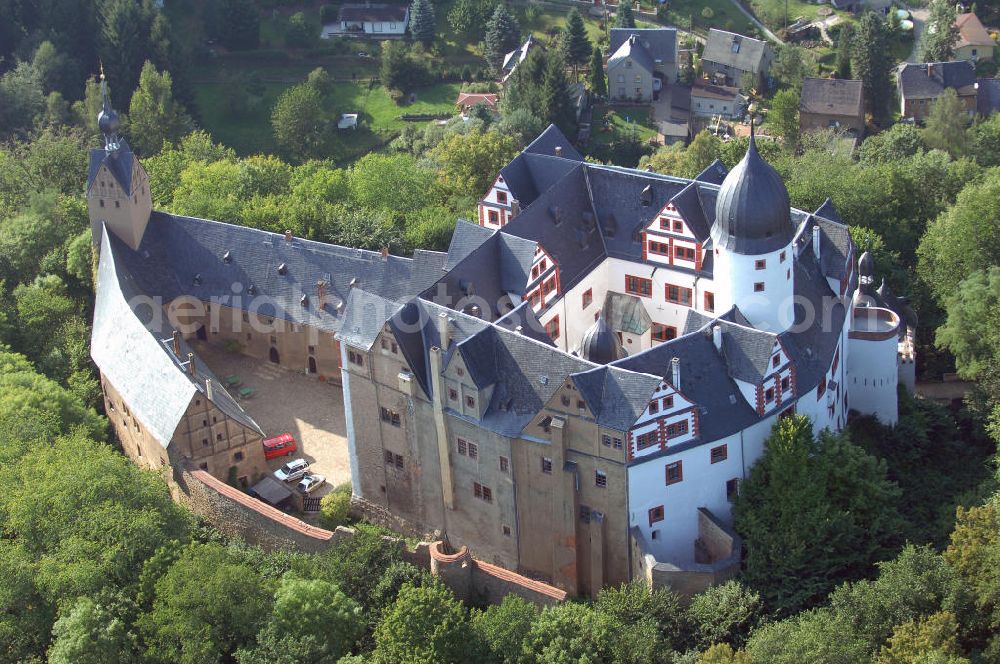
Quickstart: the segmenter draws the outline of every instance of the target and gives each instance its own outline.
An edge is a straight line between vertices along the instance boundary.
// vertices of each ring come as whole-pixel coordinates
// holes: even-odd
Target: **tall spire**
[[[106,79],[103,67],[103,63],[100,64],[100,80],[102,99],[102,109],[98,115],[98,126],[105,139],[105,150],[110,153],[116,151],[119,146],[117,131],[119,127],[119,119],[117,114],[112,107],[108,93]]]

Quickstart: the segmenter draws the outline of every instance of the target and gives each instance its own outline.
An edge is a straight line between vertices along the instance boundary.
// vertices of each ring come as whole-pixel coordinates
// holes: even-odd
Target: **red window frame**
[[[491,209],[487,211],[487,217],[488,223],[495,224],[499,224],[499,213],[495,210]]]
[[[545,331],[553,341],[560,337],[560,325],[559,316],[557,315],[545,325]]]
[[[755,270],[762,270],[766,269],[766,259],[757,259],[759,260],[755,260]]]
[[[670,252],[670,247],[668,243],[651,240],[648,243],[648,249],[649,253],[660,255],[669,256]]]
[[[658,445],[658,432],[654,430],[636,436],[636,447],[637,451],[644,450],[654,446]]]
[[[755,282],[754,285],[754,292],[764,292],[765,290],[765,283],[763,282]]]
[[[502,204],[506,204],[508,199],[507,198],[507,193],[502,191],[497,191],[496,196],[498,203]]]
[[[689,431],[688,421],[685,419],[667,425],[665,429],[666,437],[668,440],[674,438],[687,434]]]
[[[653,323],[651,335],[653,340],[658,341],[669,341],[677,337],[677,327]]]
[[[719,446],[715,447],[710,450],[710,463],[713,464],[726,460],[728,457],[728,452],[727,443]]]
[[[684,306],[692,306],[692,289],[672,284],[665,284],[665,297],[666,301],[672,303]],[[673,288],[674,292],[674,298],[671,297]]]
[[[625,290],[627,294],[643,297],[652,297],[652,280],[648,278],[644,278],[631,275],[625,275]]]
[[[689,261],[696,261],[696,253],[694,248],[675,245],[674,250],[674,258],[677,259]]]
[[[682,222],[678,220],[674,220],[673,225],[673,231],[677,233],[684,233],[684,227]]]
[[[649,509],[648,512],[649,525],[652,526],[654,523],[659,522],[664,520],[664,506],[660,505]]]
[[[586,308],[593,302],[593,297],[592,288],[588,288],[582,295],[582,308]]]
[[[704,308],[706,311],[713,312],[715,311],[715,306],[714,293],[706,291],[705,290],[703,300],[704,298]]]
[[[681,460],[667,464],[665,468],[665,482],[667,486],[683,481],[683,470],[682,461]],[[674,478],[672,476],[671,470],[676,471]]]

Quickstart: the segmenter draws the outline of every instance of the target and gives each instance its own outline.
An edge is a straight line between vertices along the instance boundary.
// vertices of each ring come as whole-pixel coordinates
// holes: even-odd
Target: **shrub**
[[[335,528],[348,522],[351,497],[351,484],[345,483],[337,487],[321,499],[320,506],[320,518],[324,526],[331,529]]]
[[[709,20],[714,18],[714,12],[711,8],[706,6],[701,13],[702,17]]]

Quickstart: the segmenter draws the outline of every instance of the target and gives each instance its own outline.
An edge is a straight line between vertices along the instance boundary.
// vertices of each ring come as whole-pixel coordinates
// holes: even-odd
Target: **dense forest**
[[[318,153],[241,157],[201,129],[190,94],[190,45],[150,3],[0,0],[0,338],[0,660],[15,662],[289,662],[592,662],[597,663],[1000,662],[1000,504],[995,455],[1000,423],[1000,116],[968,127],[898,125],[866,140],[854,157],[831,149],[829,136],[807,136],[796,146],[763,142],[760,149],[784,176],[794,205],[813,210],[829,196],[896,293],[909,295],[919,313],[920,374],[932,378],[953,370],[978,386],[960,409],[950,409],[901,393],[899,423],[894,429],[860,417],[844,433],[812,435],[804,420],[783,420],[744,484],[734,509],[747,554],[742,576],[685,602],[667,590],[651,592],[637,584],[607,589],[595,600],[540,609],[510,596],[499,606],[464,605],[425,572],[405,563],[370,530],[322,555],[268,552],[224,538],[171,501],[162,477],[136,468],[121,454],[101,411],[100,387],[88,353],[93,258],[84,196],[88,148],[100,145],[95,119],[101,96],[94,75],[102,59],[114,100],[127,112],[123,130],[149,170],[155,207],[327,241],[406,253],[416,248],[446,249],[456,217],[469,215],[494,175],[541,127],[531,113],[405,128],[387,148],[340,167]],[[745,151],[745,141],[723,142],[703,133],[688,148],[663,148],[642,162],[662,172],[691,177],[718,156],[731,168]],[[236,20],[220,40],[244,40],[256,11],[250,0],[217,0],[210,7]],[[295,86],[302,100],[322,99],[329,87],[318,73]]]

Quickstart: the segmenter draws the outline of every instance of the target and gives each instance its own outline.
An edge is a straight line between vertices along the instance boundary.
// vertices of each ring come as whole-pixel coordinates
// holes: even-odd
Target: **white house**
[[[375,4],[367,3],[365,4],[345,4],[341,6],[336,23],[324,26],[322,37],[327,39],[339,36],[370,36],[399,37],[406,34],[409,17],[409,8],[405,5]]]

